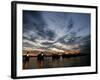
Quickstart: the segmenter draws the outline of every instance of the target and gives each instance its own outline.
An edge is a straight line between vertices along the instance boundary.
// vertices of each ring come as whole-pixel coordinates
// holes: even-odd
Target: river
[[[86,55],[84,56],[80,56],[68,58],[64,58],[60,57],[59,59],[52,59],[52,57],[44,57],[44,60],[37,60],[37,57],[30,57],[29,61],[25,62],[23,62],[23,69],[36,69],[47,68],[51,68],[64,67],[75,67],[86,66],[90,66],[91,64],[90,55]]]

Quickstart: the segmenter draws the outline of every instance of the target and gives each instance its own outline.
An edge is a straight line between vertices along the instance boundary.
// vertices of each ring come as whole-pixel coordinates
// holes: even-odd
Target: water
[[[29,61],[25,62],[23,62],[23,69],[36,69],[47,68],[51,68],[64,67],[75,67],[86,66],[90,66],[91,65],[90,56],[91,55],[86,55],[84,56],[80,56],[68,58],[64,58],[60,57],[59,59],[52,59],[52,57],[44,57],[44,60],[37,60],[37,57],[30,57]]]

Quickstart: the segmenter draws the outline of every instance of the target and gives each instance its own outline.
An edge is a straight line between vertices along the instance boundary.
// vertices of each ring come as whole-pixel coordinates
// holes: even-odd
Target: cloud
[[[37,11],[33,12],[35,11],[23,11],[23,28],[24,26],[23,32],[27,34],[30,34],[28,35],[32,38],[36,38],[35,37],[38,36],[37,38],[41,38],[39,37],[43,38],[47,39],[45,38],[50,39],[52,40],[55,35],[53,31],[47,28],[47,25],[45,21],[42,16],[42,13]],[[31,31],[31,35],[30,33]]]
[[[88,44],[90,44],[90,16],[89,14],[73,13],[61,12],[57,12],[41,11],[28,11],[24,10],[23,13],[23,46],[26,50],[26,48],[39,49],[49,49],[54,48],[62,50],[65,49],[63,50],[70,49],[80,49],[82,50],[87,48]],[[89,36],[87,36],[88,34]]]

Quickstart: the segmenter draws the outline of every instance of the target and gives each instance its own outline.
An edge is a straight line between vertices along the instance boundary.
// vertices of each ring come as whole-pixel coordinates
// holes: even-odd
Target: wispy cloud
[[[88,47],[86,46],[90,44],[90,14],[82,13],[73,13],[61,12],[57,12],[41,11],[25,11],[24,9],[23,14],[23,47],[28,48],[36,49],[34,48],[40,49],[38,48],[45,49],[49,49],[53,48],[60,49],[81,49],[79,48],[83,49],[85,47],[83,46]]]

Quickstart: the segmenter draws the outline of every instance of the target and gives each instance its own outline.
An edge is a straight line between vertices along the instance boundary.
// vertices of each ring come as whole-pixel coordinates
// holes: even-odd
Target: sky
[[[90,26],[91,15],[88,13],[78,13],[64,12],[60,12],[44,11],[33,11],[23,10],[23,49],[30,49],[34,50],[35,49],[52,50],[78,50],[90,52],[90,40],[91,42],[90,36],[90,32],[91,24]]]

